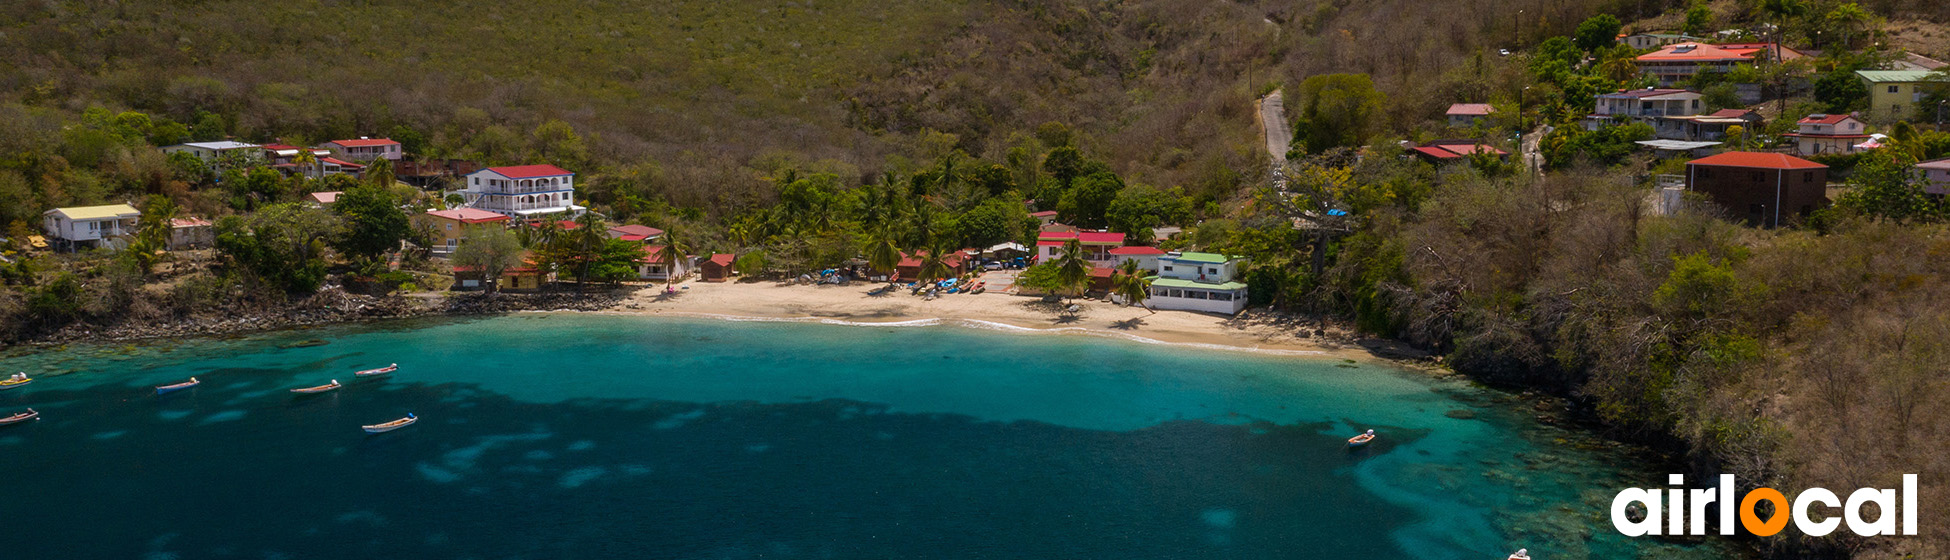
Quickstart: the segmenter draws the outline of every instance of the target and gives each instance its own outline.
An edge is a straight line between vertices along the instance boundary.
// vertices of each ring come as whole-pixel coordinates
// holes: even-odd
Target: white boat
[[[39,418],[39,413],[30,408],[25,412],[15,414],[4,418],[0,418],[0,426],[11,425]]]
[[[395,363],[385,367],[365,370],[355,372],[355,377],[369,377],[385,375],[395,372],[398,368],[397,364]]]
[[[329,392],[340,388],[341,384],[334,379],[329,384],[306,388],[293,389],[289,392],[300,394],[315,394]]]
[[[1349,439],[1347,443],[1348,447],[1361,447],[1370,443],[1376,436],[1373,430],[1368,430],[1366,433],[1355,436]]]
[[[193,377],[186,381],[174,384],[159,386],[155,388],[157,394],[160,395],[192,388],[200,385],[200,381]]]
[[[1507,560],[1531,560],[1531,558],[1528,554],[1526,549],[1520,549],[1520,550],[1510,555]]]
[[[417,417],[409,413],[407,417],[385,423],[374,425],[367,425],[362,427],[365,432],[371,434],[384,433],[399,429],[411,425],[417,421]]]

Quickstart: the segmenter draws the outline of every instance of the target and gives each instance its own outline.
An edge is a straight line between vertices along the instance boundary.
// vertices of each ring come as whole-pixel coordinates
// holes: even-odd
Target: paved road
[[[1284,112],[1282,91],[1276,90],[1260,101],[1259,112],[1267,150],[1276,166],[1284,162],[1293,135],[1288,126]]]
[[[1536,176],[1542,176],[1543,159],[1540,148],[1541,141],[1547,134],[1547,128],[1541,128],[1528,134],[1523,135],[1521,143],[1522,161],[1527,171]]]

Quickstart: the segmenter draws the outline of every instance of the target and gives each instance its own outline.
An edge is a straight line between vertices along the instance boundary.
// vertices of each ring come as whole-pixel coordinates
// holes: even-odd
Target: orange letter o
[[[1741,502],[1739,512],[1742,525],[1755,536],[1765,537],[1775,535],[1785,528],[1790,518],[1789,505],[1784,495],[1776,489],[1762,487],[1747,494]],[[1761,499],[1774,503],[1775,511],[1766,523],[1761,522],[1755,512],[1755,506]]]

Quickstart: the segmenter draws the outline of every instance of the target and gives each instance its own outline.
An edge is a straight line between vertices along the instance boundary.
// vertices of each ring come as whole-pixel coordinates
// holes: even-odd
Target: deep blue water
[[[1604,519],[1610,495],[1623,485],[1659,484],[1658,474],[1627,469],[1636,459],[1574,432],[1538,425],[1508,396],[1386,368],[1319,357],[1252,355],[1079,336],[1029,335],[946,327],[872,327],[529,313],[495,319],[419,321],[137,346],[79,346],[0,358],[0,371],[26,370],[40,377],[31,387],[0,394],[0,415],[32,405],[45,419],[0,430],[0,480],[6,480],[4,558],[1376,558],[1497,559],[1526,546],[1539,558],[1726,558],[1718,543],[1690,546],[1624,539]],[[423,420],[396,433],[368,436],[358,428],[412,412]],[[348,386],[334,394],[295,398],[286,391],[336,378]],[[192,391],[158,397],[149,388],[195,375],[206,383]],[[1383,435],[1373,448],[1349,453],[1342,440],[1368,427]],[[400,363],[391,379],[354,381],[351,370]],[[330,341],[322,346],[292,347],[305,338]]]

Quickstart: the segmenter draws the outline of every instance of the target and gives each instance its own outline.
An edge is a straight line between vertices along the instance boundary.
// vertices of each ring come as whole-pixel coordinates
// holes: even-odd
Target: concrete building
[[[58,208],[44,212],[43,229],[56,250],[69,251],[92,248],[122,249],[127,246],[129,238],[136,233],[140,211],[127,204]]]
[[[1686,180],[1688,190],[1704,194],[1725,211],[1728,217],[1752,225],[1776,227],[1797,217],[1804,217],[1829,204],[1826,195],[1828,166],[1785,154],[1748,152],[1728,152],[1688,162]]]

